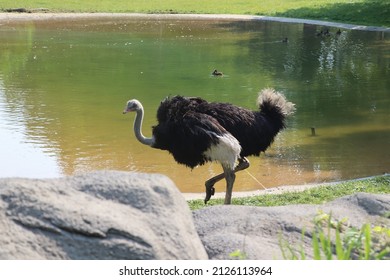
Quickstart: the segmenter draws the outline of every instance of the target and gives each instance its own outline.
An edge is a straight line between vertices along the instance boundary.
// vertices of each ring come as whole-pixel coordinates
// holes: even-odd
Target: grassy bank
[[[40,8],[45,8],[52,12],[108,12],[121,13],[126,12],[149,13],[191,13],[224,14],[264,15],[271,16],[314,19],[367,25],[384,26],[390,27],[390,2],[386,0],[319,0],[315,1],[305,0],[286,0],[282,1],[272,0],[248,0],[244,1],[240,0],[218,1],[199,0],[195,1],[189,0],[166,0],[162,1],[158,0],[134,0],[130,1],[126,0],[119,0],[115,1],[107,0],[62,1],[58,0],[2,0],[0,4],[0,9],[3,10],[14,8],[25,8],[29,10]]]
[[[281,194],[268,194],[256,196],[252,196],[243,198],[234,198],[234,193],[232,203],[235,205],[264,206],[277,206],[293,204],[319,204],[327,202],[339,197],[356,193],[361,192],[383,194],[390,194],[390,175],[385,175],[367,179],[342,182],[337,184],[308,189],[300,192],[288,192]],[[205,207],[203,200],[193,200],[188,202],[192,210],[199,209]],[[223,204],[223,199],[213,199],[208,202],[207,206],[214,205],[219,205]]]

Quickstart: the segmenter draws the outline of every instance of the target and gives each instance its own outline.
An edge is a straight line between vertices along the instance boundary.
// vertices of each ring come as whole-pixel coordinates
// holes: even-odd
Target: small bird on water
[[[212,74],[214,76],[223,76],[223,73],[218,71],[219,70],[215,69]]]

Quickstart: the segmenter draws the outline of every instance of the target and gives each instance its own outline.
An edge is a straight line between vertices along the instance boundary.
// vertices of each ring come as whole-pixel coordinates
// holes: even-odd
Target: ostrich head
[[[128,101],[126,106],[123,112],[123,114],[130,112],[138,111],[142,109],[142,105],[138,100],[134,99]]]

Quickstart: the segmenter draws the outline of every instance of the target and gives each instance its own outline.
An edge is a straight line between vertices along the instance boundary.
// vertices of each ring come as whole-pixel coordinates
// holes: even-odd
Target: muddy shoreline
[[[0,24],[16,22],[31,21],[65,20],[82,19],[95,19],[99,18],[104,19],[138,19],[136,18],[142,19],[146,18],[160,20],[176,19],[189,20],[216,20],[239,21],[245,20],[272,21],[290,23],[299,23],[317,25],[354,30],[376,31],[383,32],[390,32],[390,28],[384,27],[357,25],[325,21],[278,17],[260,16],[225,14],[152,14],[130,13],[53,13],[49,12],[19,13],[9,13],[5,12],[0,14]]]

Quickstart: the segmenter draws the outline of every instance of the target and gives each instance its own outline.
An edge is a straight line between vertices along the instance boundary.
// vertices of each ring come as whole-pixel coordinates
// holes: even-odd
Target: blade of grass
[[[376,255],[375,259],[380,260],[386,259],[384,258],[387,257],[385,256],[390,257],[390,248],[388,247],[386,248],[381,251]],[[386,258],[388,259],[390,258]]]
[[[305,229],[302,229],[301,239],[301,243],[300,250],[301,260],[305,260],[306,258],[305,252],[303,246],[305,234]]]
[[[313,252],[314,256],[313,256],[315,260],[321,260],[321,255],[319,243],[317,235],[315,231],[313,233],[312,240],[313,248]]]
[[[332,259],[332,255],[331,248],[330,239],[326,237],[323,231],[320,231],[319,234],[320,243],[322,247],[322,249],[324,253],[327,260],[331,260]]]
[[[336,233],[336,238],[335,242],[337,259],[339,260],[343,260],[347,259],[347,257],[344,251],[344,249],[341,241],[340,232],[337,226],[336,230],[335,235]]]
[[[364,256],[365,260],[369,260],[370,259],[371,241],[371,233],[370,226],[369,224],[365,224],[364,226],[363,224],[363,230],[365,238],[365,251],[364,249],[365,254]]]

